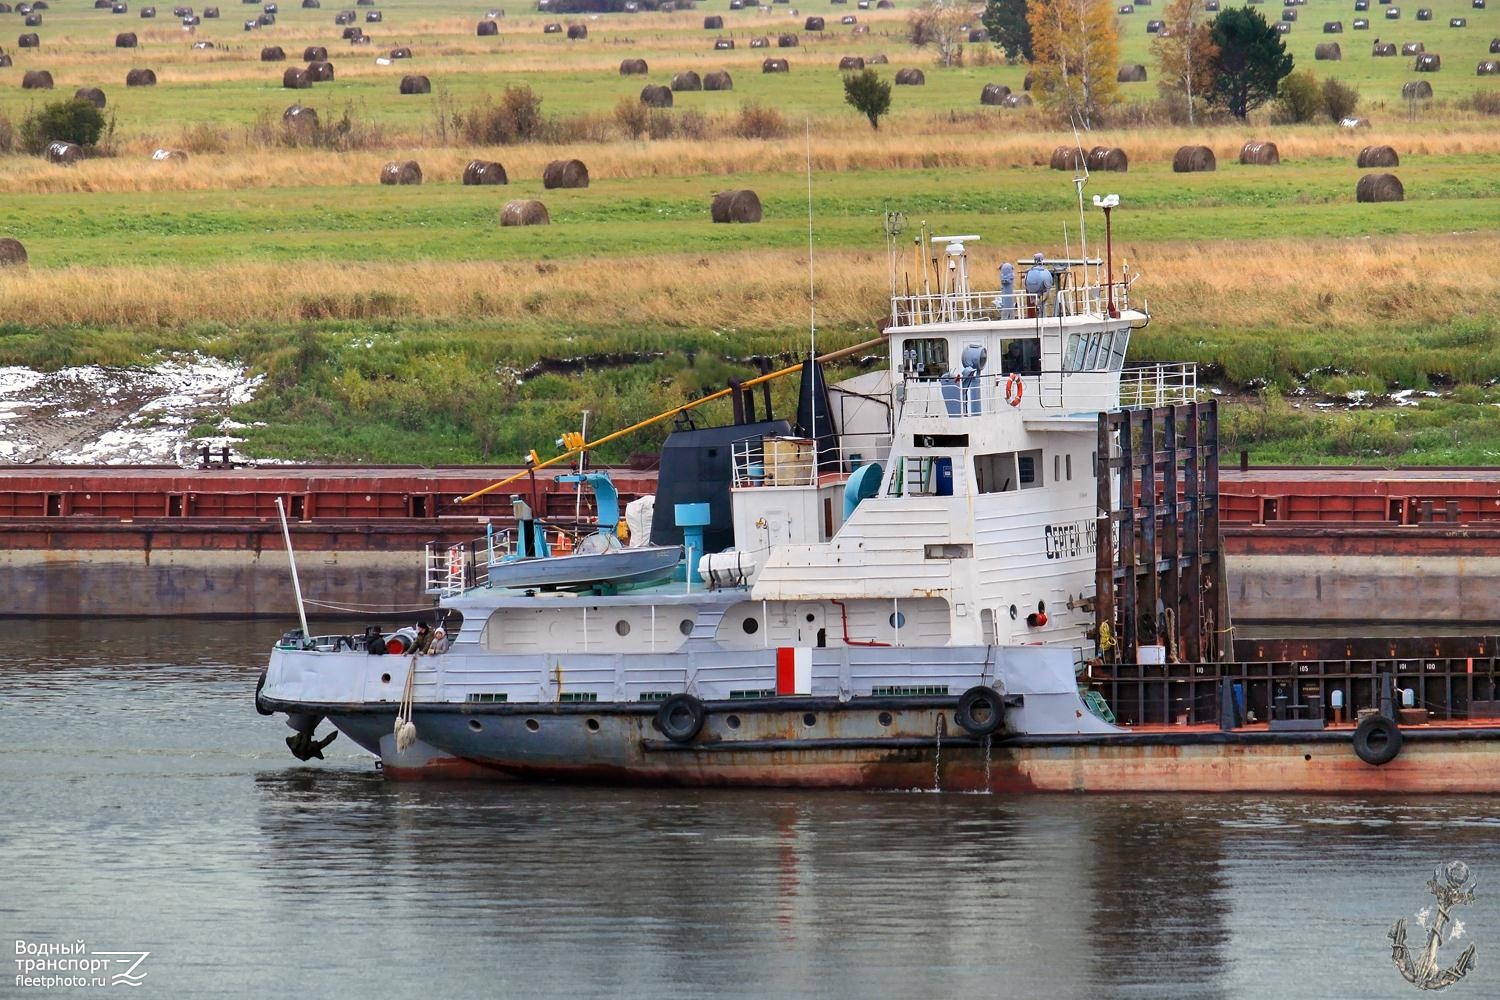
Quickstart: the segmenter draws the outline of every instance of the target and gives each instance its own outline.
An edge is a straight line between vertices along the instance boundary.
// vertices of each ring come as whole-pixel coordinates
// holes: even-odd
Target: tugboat
[[[725,426],[695,426],[700,400],[662,415],[680,422],[665,441],[653,516],[622,546],[613,491],[603,473],[572,478],[598,497],[597,529],[567,556],[550,551],[546,530],[518,497],[514,528],[425,556],[428,588],[444,637],[407,655],[408,643],[289,632],[272,652],[255,701],[262,714],[287,713],[297,756],[319,756],[323,719],[380,759],[385,775],[631,783],[985,791],[1500,792],[1500,708],[1494,651],[1483,643],[1459,657],[1343,649],[1237,659],[1223,577],[1217,510],[1217,408],[1199,398],[1192,364],[1126,365],[1131,334],[1149,321],[1147,305],[1106,260],[1034,255],[1000,266],[997,287],[976,291],[969,271],[976,236],[929,236],[924,223],[909,275],[877,340],[731,385],[735,421]],[[757,413],[755,386],[798,372],[802,383],[794,421]],[[886,350],[885,367],[829,385],[822,365],[876,344]],[[598,445],[573,437],[551,466]]]

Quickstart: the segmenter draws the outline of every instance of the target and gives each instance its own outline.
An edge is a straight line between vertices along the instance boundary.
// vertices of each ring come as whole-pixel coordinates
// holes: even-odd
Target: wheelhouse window
[[[1119,370],[1123,367],[1129,339],[1129,329],[1122,329],[1115,332],[1102,331],[1070,334],[1064,352],[1063,363],[1064,371],[1070,372]]]
[[[919,379],[936,379],[950,371],[948,344],[946,338],[909,338],[902,342],[903,370],[909,377]]]
[[[1001,366],[1001,374],[1039,374],[1041,369],[1040,342],[1034,338],[1019,338],[1004,341],[1002,345]]]
[[[1015,453],[1006,452],[975,455],[974,459],[976,492],[980,494],[989,494],[1013,491],[1019,488]]]
[[[1042,453],[1039,449],[1017,453],[1016,457],[1019,483],[1022,489],[1040,488],[1043,484],[1042,459]]]

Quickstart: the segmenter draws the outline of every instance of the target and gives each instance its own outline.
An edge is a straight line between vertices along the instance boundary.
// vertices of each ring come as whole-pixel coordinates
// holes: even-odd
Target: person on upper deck
[[[1049,315],[1049,307],[1050,293],[1053,287],[1053,275],[1043,264],[1044,256],[1039,252],[1034,254],[1033,265],[1027,272],[1025,278],[1025,288],[1027,293],[1035,297],[1038,316],[1045,317]]]
[[[1006,353],[1002,358],[1001,373],[1006,375],[1013,374],[1024,374],[1026,366],[1022,346],[1020,340],[1011,340]]]

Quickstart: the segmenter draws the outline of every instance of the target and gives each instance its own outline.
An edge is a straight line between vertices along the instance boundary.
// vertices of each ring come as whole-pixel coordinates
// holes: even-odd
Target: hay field
[[[722,382],[738,356],[799,351],[806,344],[806,130],[811,137],[821,337],[831,345],[871,337],[886,310],[882,212],[983,234],[977,264],[1076,245],[1078,220],[1071,175],[1046,169],[1052,147],[1071,140],[1030,111],[979,106],[984,83],[1020,86],[1025,67],[1004,65],[986,45],[966,45],[964,67],[944,68],[906,42],[907,0],[887,12],[827,1],[732,12],[724,0],[673,13],[550,16],[505,0],[497,37],[475,35],[488,7],[445,0],[381,0],[379,23],[355,22],[375,39],[368,47],[341,41],[334,3],[311,11],[283,2],[274,26],[243,30],[260,5],[219,5],[222,16],[186,32],[159,2],[155,20],[94,9],[83,0],[49,0],[38,49],[5,48],[16,64],[0,70],[0,117],[17,122],[41,102],[92,85],[106,90],[115,155],[64,168],[16,153],[0,156],[0,234],[26,243],[30,268],[0,270],[0,364],[130,363],[159,350],[206,350],[270,373],[261,399],[240,411],[253,452],[297,458],[457,461],[514,458],[573,424],[585,404],[607,425],[637,418]],[[1500,11],[1471,9],[1469,0],[1430,0],[1434,21],[1387,21],[1374,1],[1369,32],[1352,30],[1354,0],[1308,0],[1287,42],[1299,65],[1357,84],[1370,129],[1272,125],[1265,110],[1246,124],[1117,126],[1084,138],[1128,152],[1128,173],[1094,175],[1088,193],[1118,192],[1117,255],[1130,261],[1155,316],[1134,347],[1136,357],[1199,360],[1229,395],[1228,440],[1262,460],[1494,462],[1500,451],[1500,219],[1500,124],[1465,100],[1500,83],[1473,71],[1500,30]],[[549,141],[489,147],[465,143],[451,119],[516,83],[536,89],[545,114],[568,124]],[[666,118],[707,138],[624,139],[615,106],[687,69],[732,73],[732,92],[679,92]],[[877,54],[926,72],[926,86],[896,88],[893,112],[877,133],[841,101],[839,57]],[[1406,202],[1356,205],[1354,156],[1367,143],[1396,147]],[[295,101],[317,109],[326,123],[347,115],[355,141],[343,152],[278,142],[282,110]],[[1144,62],[1153,81],[1122,86],[1128,102],[1145,109],[1157,96],[1145,22],[1161,8],[1141,4],[1121,19],[1122,63]],[[1312,402],[1402,387],[1440,392],[1412,408],[1325,412]],[[760,225],[711,225],[707,206],[717,190],[755,188],[766,210]],[[515,379],[539,358],[625,352],[651,355],[635,364]],[[337,77],[307,90],[283,90],[280,76],[312,45],[327,46]],[[1373,39],[1422,42],[1444,58],[1440,73],[1413,75],[1410,58],[1372,58]],[[543,190],[542,167],[567,156],[584,159],[593,177],[587,190]],[[545,201],[551,226],[500,229],[498,211],[512,197]],[[781,136],[750,139],[732,135],[745,105],[774,109],[785,119]],[[1216,173],[1172,174],[1175,148],[1202,142],[1218,154]],[[459,178],[471,157],[502,161],[509,185],[465,188]],[[423,165],[422,186],[379,186],[381,164],[410,157]],[[1277,142],[1281,167],[1239,166],[1235,154],[1251,138]],[[1417,106],[1399,100],[1402,82],[1430,80],[1437,99]],[[19,89],[27,68],[53,72],[51,94]],[[1333,36],[1344,48],[1341,62],[1313,62],[1312,46]],[[432,94],[398,95],[405,73],[427,74]],[[548,22],[588,25],[585,41],[542,32]],[[189,150],[187,163],[151,163],[158,145]],[[154,69],[157,86],[125,88],[127,70]],[[620,60],[646,58],[648,75],[620,77]],[[790,74],[761,74],[766,55],[790,59]],[[827,18],[824,33],[799,30],[809,13]],[[286,62],[260,62],[262,46],[283,47]],[[137,49],[113,48],[123,31],[137,33]],[[1323,20],[1342,20],[1343,35],[1323,36]],[[797,34],[797,48],[776,48],[781,32]],[[709,14],[724,16],[723,31],[702,28]],[[414,57],[377,63],[399,45]],[[870,33],[837,23],[847,13]]]

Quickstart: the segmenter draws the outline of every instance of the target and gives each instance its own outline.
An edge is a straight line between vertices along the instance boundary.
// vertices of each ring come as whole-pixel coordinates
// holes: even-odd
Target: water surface
[[[16,989],[12,979],[15,942],[87,942],[90,950],[151,950],[139,997],[685,997],[1282,998],[1417,997],[1389,963],[1388,926],[1426,906],[1425,882],[1438,862],[1461,857],[1477,872],[1479,898],[1461,913],[1479,965],[1448,997],[1500,994],[1500,820],[1494,798],[1370,799],[1122,796],[1068,797],[664,790],[387,782],[345,738],[331,745],[327,763],[300,764],[286,752],[284,723],[255,714],[250,693],[281,623],[31,622],[0,672],[0,872],[0,936],[7,962],[0,990],[20,996],[99,991]]]

